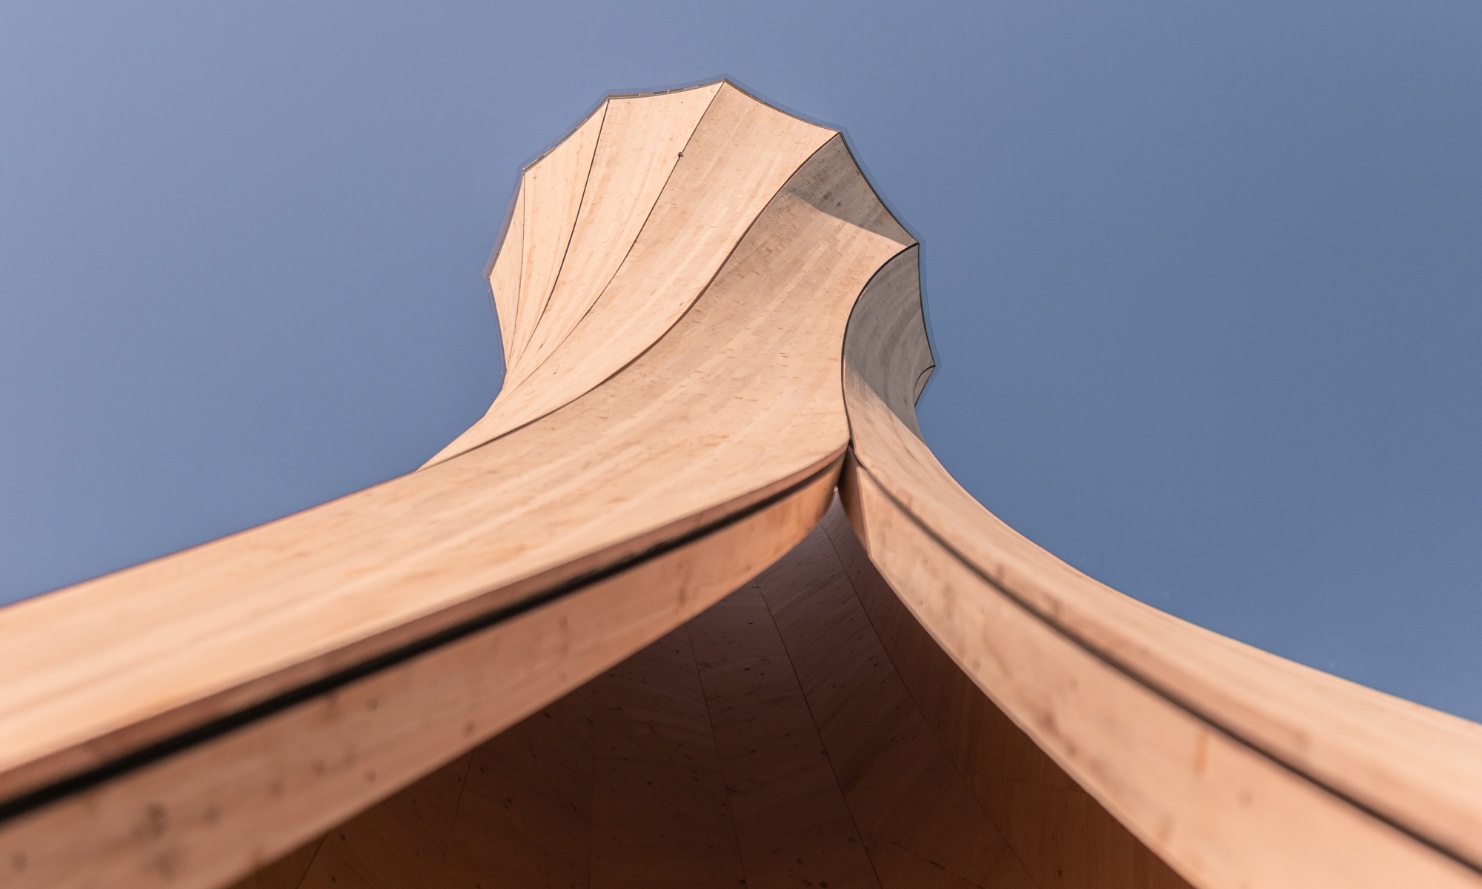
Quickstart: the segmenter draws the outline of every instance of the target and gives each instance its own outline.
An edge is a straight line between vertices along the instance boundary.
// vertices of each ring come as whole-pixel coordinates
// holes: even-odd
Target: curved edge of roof
[[[483,267],[483,277],[487,280],[508,232],[524,174],[568,139],[610,100],[640,98],[671,94],[717,85],[728,85],[760,104],[805,123],[836,133],[842,138],[846,151],[890,216],[919,245],[919,236],[877,185],[867,166],[861,161],[847,127],[805,114],[785,104],[772,99],[726,72],[718,76],[679,83],[665,87],[608,91],[556,139],[521,165],[515,188],[508,201],[499,232]],[[938,365],[933,329],[923,281],[919,289],[929,348],[934,368]],[[918,402],[925,389],[924,384],[917,396]]]

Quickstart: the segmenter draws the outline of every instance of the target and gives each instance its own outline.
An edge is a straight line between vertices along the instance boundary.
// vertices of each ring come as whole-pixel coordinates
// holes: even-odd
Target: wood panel
[[[1482,846],[1482,728],[1326,676],[1189,625],[1097,584],[1016,534],[970,498],[938,463],[901,414],[913,410],[891,383],[908,364],[890,331],[921,329],[900,319],[920,313],[914,249],[884,268],[861,296],[846,339],[845,386],[855,458],[846,468],[845,507],[871,558],[933,637],[1013,721],[1094,797],[1188,880],[1200,886],[1478,885]]]
[[[327,833],[298,887],[305,889],[390,889],[429,885],[427,877],[441,868],[469,769],[469,757],[465,754]]]
[[[1096,887],[1151,887],[1175,889],[1189,885],[1083,790],[1000,711],[913,618],[872,564],[848,524],[837,501],[821,524],[876,633],[916,705],[975,798],[1039,886],[1084,889]]]
[[[693,654],[687,634],[680,628],[593,682],[595,736],[597,740],[593,801],[592,888],[615,887],[732,887],[745,885],[726,789]]]
[[[434,878],[407,884],[449,889],[581,889],[589,885],[591,863],[593,761],[593,693],[589,683],[474,750],[446,856]]]
[[[520,367],[523,355],[543,312],[566,257],[570,240],[582,202],[607,109],[605,102],[569,136],[524,171],[520,188],[524,217],[524,236],[522,240],[521,282],[519,291],[520,307],[516,313],[510,351],[506,355],[507,368],[513,372]]]
[[[501,237],[487,275],[501,334],[502,350],[507,370],[514,345],[515,320],[520,298],[523,268],[524,212],[523,188],[517,193],[506,228]]]
[[[689,145],[698,123],[722,86],[717,83],[655,96],[610,98],[581,206],[566,257],[545,310],[537,322],[522,366],[505,385],[514,389],[559,346],[592,307],[628,257],[639,234],[652,215],[660,194]]]
[[[721,87],[696,126],[663,189],[614,276],[606,282],[573,327],[536,370],[512,366],[511,379],[521,385],[507,385],[485,416],[428,462],[437,463],[545,415],[597,386],[669,331],[723,271],[738,274],[735,255],[743,236],[755,247],[776,242],[779,228],[789,227],[796,238],[806,217],[788,204],[803,195],[818,198],[821,172],[844,177],[858,185],[839,208],[846,227],[831,234],[845,236],[856,254],[877,246],[882,220],[890,218],[846,153],[838,150],[822,161],[809,163],[811,156],[830,140],[843,147],[836,133],[776,112],[726,83]],[[796,282],[798,273],[819,273],[829,260],[795,249],[762,268],[746,268],[745,287]],[[868,272],[857,282],[840,262],[835,277],[811,277],[806,280],[826,282],[832,292],[824,304],[851,303],[868,275],[910,239],[898,225],[884,235],[892,240],[885,257],[872,257]],[[536,311],[528,294],[517,312],[522,318]],[[836,338],[827,349],[833,359],[839,346]],[[821,230],[808,236],[815,237],[828,238],[831,233]]]
[[[725,777],[748,888],[823,886],[845,889],[880,886],[815,726],[807,702],[765,600],[754,584],[746,585],[688,623],[685,628],[695,649],[710,719]]]
[[[826,535],[817,528],[790,555],[757,578],[757,584],[771,610],[802,686],[819,732],[883,887],[1031,887],[1035,885],[952,765],[916,707],[875,634]]]

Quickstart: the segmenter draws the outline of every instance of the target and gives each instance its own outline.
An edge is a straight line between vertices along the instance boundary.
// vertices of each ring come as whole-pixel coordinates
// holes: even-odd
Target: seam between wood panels
[[[495,436],[421,467],[420,471],[461,456],[511,434],[585,398],[621,374],[650,352],[683,322],[704,297],[757,222],[798,173],[820,152],[840,135],[836,134],[813,151],[807,159],[800,164],[751,221],[746,229],[733,245],[711,278],[703,285],[678,318],[633,357],[602,379],[568,401],[554,407],[549,410]]]
[[[520,202],[520,242],[513,308],[508,331],[508,344],[505,350],[505,374],[507,375],[513,363],[512,354],[515,342],[515,333],[519,310],[519,305],[523,296],[523,279],[525,236],[525,217],[526,209],[522,194],[516,197]],[[498,313],[497,297],[495,303],[496,316]],[[523,192],[523,180],[519,189]],[[503,326],[501,321],[501,331]],[[501,379],[501,389],[503,384]]]
[[[890,650],[884,643],[881,631],[859,593],[859,588],[850,574],[838,546],[826,525],[821,522],[819,526],[839,563],[841,575],[848,584],[890,665],[914,707],[952,769],[955,780],[963,782],[965,790],[987,822],[998,835],[1000,840],[1035,886],[1040,887],[1039,881],[1034,878],[1034,874],[1000,826],[984,807],[982,802],[966,783],[960,770],[950,754],[950,749],[937,732],[930,720],[926,719],[925,713],[910,685],[905,679]],[[861,545],[861,553],[868,557]],[[913,616],[907,611],[907,616],[914,620]],[[895,595],[893,587],[890,594]],[[953,873],[963,879],[968,879]]]
[[[949,543],[900,501],[861,461],[851,445],[850,449],[856,466],[901,513],[930,539],[1011,604],[1096,660],[1175,708],[1295,777],[1306,782],[1421,845],[1475,873],[1482,874],[1482,867],[1461,854],[1367,804],[1319,777],[1312,775],[1248,738],[1222,720],[1209,714],[1177,693],[1170,691],[1132,667],[1122,663],[1093,643],[1058,622],[992,578]]]
[[[594,144],[582,190],[563,252],[549,290],[531,329],[530,339],[522,350],[522,356],[533,341],[540,324],[559,283],[575,232],[581,218],[582,211],[585,205],[585,197],[601,144],[601,138],[605,128],[605,119],[610,107],[610,99],[603,102],[602,115]]]
[[[701,703],[704,708],[710,733],[711,747],[715,754],[717,767],[721,780],[724,800],[731,828],[730,832],[742,878],[743,886],[748,881],[748,872],[746,858],[742,853],[735,810],[731,800],[731,786],[727,776],[724,758],[720,754],[719,745],[709,698],[699,666],[698,658],[689,627],[692,618],[681,626],[690,655],[690,663],[694,671],[695,678],[700,690]],[[713,604],[717,604],[732,595],[733,591]],[[749,586],[755,581],[748,581]]]
[[[313,865],[318,859],[322,851],[323,846],[328,837],[330,831],[336,829],[333,827],[320,836],[317,842],[314,846],[314,852],[310,859],[309,865],[305,869],[303,873],[294,884],[295,889],[301,889],[313,870]]]
[[[824,738],[823,731],[797,670],[793,653],[781,631],[769,600],[761,589],[760,581],[752,581],[757,585],[759,594],[788,659],[790,668],[822,751],[851,822],[878,885],[884,886],[872,849],[873,844],[862,829],[839,774]]]
[[[519,197],[521,216],[521,237],[519,263],[520,267],[518,276],[514,306],[509,332],[509,346],[505,355],[505,379],[507,379],[518,357],[516,333],[524,295],[523,281],[524,257],[528,235],[528,224],[529,202],[526,198],[524,174],[522,172]]]
[[[437,862],[431,873],[440,879],[433,885],[442,885],[442,880],[449,856],[453,849],[453,844],[458,834],[459,819],[462,813],[463,803],[467,790],[467,783],[471,774],[473,760],[479,750],[493,738],[461,754],[467,761],[463,770],[463,775],[446,836]],[[426,774],[434,774],[436,768]]]
[[[626,264],[636,244],[641,238],[657,206],[667,189],[678,166],[678,158],[665,179],[664,183],[656,194],[655,198],[638,230],[618,266],[593,301],[572,326],[551,348],[545,357],[520,380],[522,381],[531,377],[554,355],[559,351],[561,347],[587,317],[595,306],[600,302],[607,290]],[[681,159],[684,153],[692,141],[694,135],[705,118],[719,93],[719,89],[711,97],[704,110],[697,120],[679,154]],[[554,294],[554,285],[551,293]],[[769,198],[768,205],[772,202]],[[661,332],[659,339],[663,336]]]
[[[597,828],[596,809],[596,786],[598,749],[597,734],[595,685],[613,666],[594,677],[578,689],[578,693],[585,692],[586,703],[587,739],[587,780],[588,790],[586,855],[587,863],[587,874],[584,889],[591,889],[594,879],[596,832]]]

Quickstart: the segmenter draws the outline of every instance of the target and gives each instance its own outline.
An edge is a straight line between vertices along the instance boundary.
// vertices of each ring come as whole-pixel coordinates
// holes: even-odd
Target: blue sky
[[[1482,4],[1458,2],[825,3],[445,4],[56,4],[11,1],[0,7],[0,602],[28,596],[277,517],[413,468],[480,414],[500,385],[499,340],[481,271],[522,163],[563,134],[607,91],[660,87],[728,74],[771,100],[844,127],[874,182],[921,240],[938,371],[920,407],[926,436],[946,465],[983,503],[1068,561],[1134,596],[1270,650],[1477,720],[1482,713],[1482,254]]]

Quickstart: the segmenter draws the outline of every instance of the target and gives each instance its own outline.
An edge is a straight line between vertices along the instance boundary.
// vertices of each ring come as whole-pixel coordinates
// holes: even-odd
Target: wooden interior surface
[[[774,566],[652,645],[477,749],[233,887],[393,889],[422,886],[464,889],[651,886],[1020,889],[1187,886],[1018,732],[914,622],[870,564],[836,505],[824,523]]]

